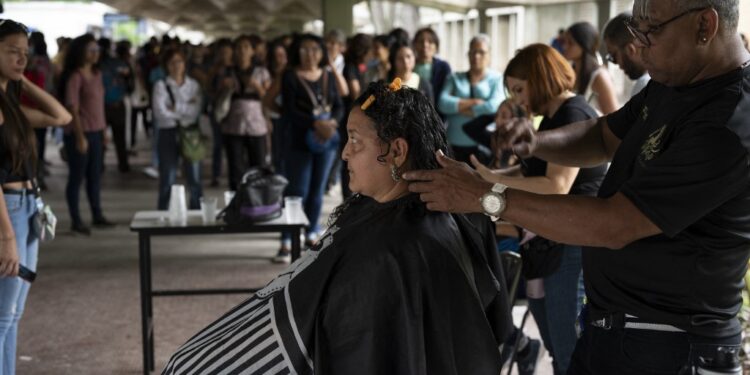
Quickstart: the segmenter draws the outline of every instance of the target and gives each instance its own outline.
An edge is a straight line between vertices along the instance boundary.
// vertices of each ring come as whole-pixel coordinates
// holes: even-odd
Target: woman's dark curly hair
[[[450,156],[450,150],[448,145],[443,122],[429,99],[417,90],[405,86],[395,92],[389,91],[388,84],[383,81],[371,83],[355,102],[352,110],[357,110],[372,94],[376,99],[363,113],[373,121],[379,139],[389,147],[377,158],[377,162],[385,164],[385,158],[390,151],[390,142],[398,138],[405,139],[409,147],[407,160],[402,172],[406,170],[430,170],[440,168],[435,154],[439,149]],[[333,224],[344,211],[354,202],[360,198],[359,194],[355,194],[336,208],[329,219],[329,225]]]
[[[404,138],[409,146],[409,153],[406,168],[411,169],[418,169],[422,170],[439,168],[435,155],[438,149],[449,153],[443,122],[429,99],[417,90],[405,86],[394,92],[390,91],[386,82],[372,82],[365,91],[353,104],[359,108],[372,94],[376,100],[363,113],[375,123],[378,139],[387,144],[398,138]],[[390,145],[388,150],[378,157],[378,162],[385,163],[384,158],[390,150]]]

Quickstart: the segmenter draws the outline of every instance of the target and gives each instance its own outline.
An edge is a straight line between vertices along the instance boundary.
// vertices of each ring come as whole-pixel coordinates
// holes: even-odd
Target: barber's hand
[[[522,158],[527,158],[533,155],[537,146],[537,135],[531,120],[526,118],[514,118],[502,123],[497,123],[497,128],[494,134],[494,141],[498,149],[503,150],[511,150],[517,155]]]
[[[409,182],[409,191],[420,194],[421,200],[426,203],[428,210],[458,213],[483,213],[480,202],[480,198],[491,189],[493,184],[484,180],[481,175],[466,164],[451,159],[445,156],[442,151],[437,151],[436,156],[437,161],[444,168],[437,170],[429,170],[411,171],[404,174],[403,178]]]
[[[0,240],[0,277],[10,277],[18,275],[19,265],[19,259],[17,251],[17,246],[15,238],[7,238]]]

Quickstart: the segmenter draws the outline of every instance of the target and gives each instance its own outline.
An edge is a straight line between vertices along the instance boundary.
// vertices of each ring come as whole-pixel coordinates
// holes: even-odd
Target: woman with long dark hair
[[[598,54],[600,39],[598,30],[588,22],[578,22],[568,28],[563,37],[563,49],[565,58],[572,62],[576,75],[575,93],[582,95],[596,110],[605,115],[613,112],[619,108],[612,79],[606,68],[600,64]]]
[[[73,116],[73,121],[65,128],[64,143],[68,158],[69,175],[66,190],[66,198],[72,223],[71,231],[90,236],[90,229],[84,223],[79,210],[80,188],[85,178],[87,195],[92,214],[92,224],[97,227],[110,227],[115,225],[104,217],[101,205],[101,177],[103,158],[104,131],[106,127],[104,104],[104,89],[101,71],[98,66],[100,49],[94,37],[88,33],[76,38],[72,41],[66,57],[59,88],[60,98],[64,98],[64,103]]]
[[[286,48],[283,44],[281,38],[277,38],[271,44],[267,58],[267,67],[271,77],[271,85],[263,99],[263,103],[268,112],[272,124],[271,135],[272,160],[276,173],[286,176],[285,156],[289,146],[289,136],[288,127],[284,122],[281,115],[282,109],[282,103],[281,90],[283,74],[287,67],[288,61],[288,53]]]
[[[415,54],[411,45],[407,43],[397,42],[391,48],[389,55],[391,69],[389,73],[389,79],[391,80],[397,77],[401,79],[403,85],[416,89],[426,96],[434,105],[434,97],[432,85],[429,80],[426,80],[414,72],[415,62]]]
[[[38,248],[38,234],[33,232],[30,224],[37,211],[36,192],[33,188],[34,169],[38,168],[36,152],[36,140],[33,128],[65,125],[71,120],[71,115],[51,95],[32,83],[23,76],[29,50],[28,29],[23,25],[8,19],[0,20],[0,184],[2,188],[0,192],[0,374],[15,374],[16,344],[18,323],[23,313],[30,284],[17,277],[20,264],[31,270],[36,271]],[[19,97],[21,93],[37,106],[35,110],[19,103]]]

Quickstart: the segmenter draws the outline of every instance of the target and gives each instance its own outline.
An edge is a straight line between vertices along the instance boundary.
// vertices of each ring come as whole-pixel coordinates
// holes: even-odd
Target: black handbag
[[[522,273],[527,280],[546,277],[554,273],[561,265],[564,248],[564,244],[552,241],[539,236],[533,238],[521,246],[520,252],[522,259]]]
[[[226,208],[218,214],[217,219],[223,220],[228,224],[238,224],[268,221],[279,217],[282,213],[283,192],[288,184],[287,179],[280,175],[273,173],[269,168],[255,167],[246,172],[233,198]]]

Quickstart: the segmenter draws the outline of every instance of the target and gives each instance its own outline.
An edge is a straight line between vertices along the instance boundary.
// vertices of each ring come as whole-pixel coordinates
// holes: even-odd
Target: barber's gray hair
[[[718,13],[721,27],[723,28],[725,33],[733,34],[737,32],[739,17],[739,0],[671,0],[677,12],[684,12],[693,9],[699,9],[705,7],[712,7]],[[648,19],[649,15],[648,9],[650,0],[636,0],[633,8],[635,17]]]
[[[477,34],[477,35],[473,37],[470,41],[469,46],[473,45],[475,43],[479,42],[483,43],[487,46],[488,50],[491,46],[491,41],[490,37],[486,34]]]

